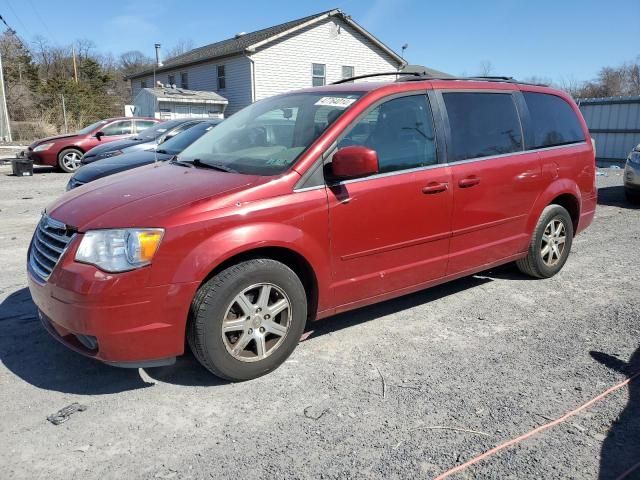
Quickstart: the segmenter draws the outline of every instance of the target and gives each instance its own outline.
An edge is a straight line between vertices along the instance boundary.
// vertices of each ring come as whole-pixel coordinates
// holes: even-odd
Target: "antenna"
[[[402,45],[401,50],[401,58],[405,59],[404,58],[404,56],[405,50],[410,46],[408,45],[410,44],[406,43]]]

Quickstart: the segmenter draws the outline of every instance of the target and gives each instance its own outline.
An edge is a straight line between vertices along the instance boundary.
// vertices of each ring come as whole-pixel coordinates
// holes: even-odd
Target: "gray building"
[[[258,100],[291,90],[327,84],[346,77],[377,72],[395,71],[405,64],[404,59],[341,11],[335,9],[249,33],[239,33],[235,37],[201,47],[167,60],[155,72],[156,81],[186,89],[216,92],[228,100],[227,116]],[[146,70],[130,77],[134,98],[142,88],[153,87],[154,79],[154,70]],[[434,75],[445,75],[441,72],[433,71]]]
[[[138,90],[133,102],[134,108],[132,113],[136,116],[151,117],[166,120],[184,118],[224,118],[224,112],[228,103],[226,99],[214,92],[198,91],[174,88],[160,87],[162,88],[143,88]]]
[[[636,145],[640,144],[640,96],[633,97],[616,97],[585,99],[578,100],[578,104],[592,136],[596,142],[596,152],[597,160],[601,162],[624,162],[629,153]]]

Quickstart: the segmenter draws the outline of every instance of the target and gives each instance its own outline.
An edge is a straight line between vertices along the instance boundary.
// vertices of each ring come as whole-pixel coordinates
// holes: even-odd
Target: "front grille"
[[[59,260],[66,249],[74,234],[72,230],[68,229],[66,225],[45,215],[44,214],[37,227],[32,240],[31,248],[29,254],[29,264],[33,272],[44,281],[48,279]]]

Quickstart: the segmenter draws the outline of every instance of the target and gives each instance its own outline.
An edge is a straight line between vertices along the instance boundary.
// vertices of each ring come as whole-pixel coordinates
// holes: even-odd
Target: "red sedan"
[[[29,159],[33,160],[35,164],[55,166],[60,170],[66,172],[72,172],[78,169],[80,165],[80,160],[84,153],[103,142],[108,142],[125,138],[140,132],[161,121],[151,118],[119,117],[99,121],[92,124],[75,133],[55,136],[37,140],[29,146],[26,155]]]

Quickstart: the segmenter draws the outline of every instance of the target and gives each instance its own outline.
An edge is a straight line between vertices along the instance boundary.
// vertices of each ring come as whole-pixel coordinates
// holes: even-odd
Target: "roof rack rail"
[[[417,75],[419,76],[407,76],[401,77],[396,80],[398,82],[425,81],[481,81],[486,82],[507,83],[536,86],[548,87],[550,85],[539,83],[533,83],[515,80],[513,77],[482,76],[460,77],[439,77],[423,76]]]
[[[503,83],[511,83],[515,84],[539,86],[547,87],[547,84],[537,83],[531,83],[517,80],[512,77],[506,76],[481,76],[459,77],[448,76],[446,77],[431,76],[425,72],[400,70],[400,71],[365,74],[352,77],[346,78],[333,82],[332,85],[341,84],[361,79],[384,76],[396,76],[396,82],[427,81],[481,81]]]
[[[468,78],[474,78],[490,80],[514,80],[514,78],[510,76],[474,76]]]
[[[385,72],[366,74],[356,76],[342,79],[331,83],[334,85],[351,82],[355,80],[374,77],[385,76],[389,76],[408,75],[419,76],[420,74],[416,72],[408,72],[395,71],[391,72]]]

